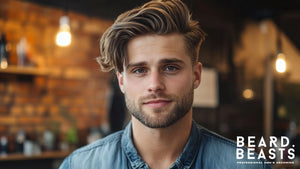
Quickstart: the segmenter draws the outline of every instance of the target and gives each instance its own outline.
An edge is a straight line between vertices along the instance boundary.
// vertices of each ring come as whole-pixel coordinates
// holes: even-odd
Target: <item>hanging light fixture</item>
[[[70,45],[71,43],[71,35],[70,30],[69,17],[66,15],[65,15],[60,18],[60,24],[59,31],[56,36],[56,43],[58,46],[65,47]]]
[[[279,31],[277,41],[277,46],[278,52],[276,57],[275,66],[277,72],[279,73],[283,73],[285,72],[287,67],[286,64],[286,57],[284,53],[282,52],[282,48],[281,35]]]
[[[276,61],[275,65],[276,67],[276,71],[280,73],[284,73],[286,70],[286,57],[284,53],[278,53],[276,57]]]

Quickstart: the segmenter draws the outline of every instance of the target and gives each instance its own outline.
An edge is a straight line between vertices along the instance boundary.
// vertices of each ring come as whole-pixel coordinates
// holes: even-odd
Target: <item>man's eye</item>
[[[166,66],[165,69],[165,71],[171,72],[175,72],[179,70],[180,69],[175,66]]]
[[[138,74],[142,74],[146,73],[146,69],[144,68],[137,68],[133,70],[133,73]]]

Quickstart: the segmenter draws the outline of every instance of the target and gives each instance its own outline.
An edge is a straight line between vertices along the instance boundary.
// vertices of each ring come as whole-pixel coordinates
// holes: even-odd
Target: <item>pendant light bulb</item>
[[[276,65],[276,71],[280,73],[284,73],[286,70],[286,58],[284,54],[282,53],[278,53],[276,60],[275,67]]]
[[[60,24],[59,31],[56,36],[56,43],[58,46],[65,47],[70,45],[71,41],[71,36],[70,29],[69,20],[68,16],[65,15],[60,18]]]

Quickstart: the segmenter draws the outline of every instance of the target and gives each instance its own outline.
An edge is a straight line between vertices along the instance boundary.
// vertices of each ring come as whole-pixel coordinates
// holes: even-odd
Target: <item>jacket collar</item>
[[[187,143],[182,153],[181,154],[170,168],[172,169],[175,168],[190,168],[195,160],[197,156],[200,144],[200,136],[196,122],[193,121],[191,131],[191,133]],[[147,165],[141,158],[138,154],[137,151],[134,146],[132,139],[132,123],[130,122],[127,126],[124,131],[124,134],[121,141],[122,147],[132,167],[132,168],[137,169],[137,168],[142,169],[148,169]]]

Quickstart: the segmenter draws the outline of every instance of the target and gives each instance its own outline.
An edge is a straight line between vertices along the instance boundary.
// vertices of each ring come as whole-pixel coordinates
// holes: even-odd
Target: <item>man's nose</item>
[[[151,73],[149,77],[149,81],[148,90],[150,92],[156,92],[161,91],[165,89],[165,84],[164,86],[163,78],[159,71],[155,71],[151,72]]]

